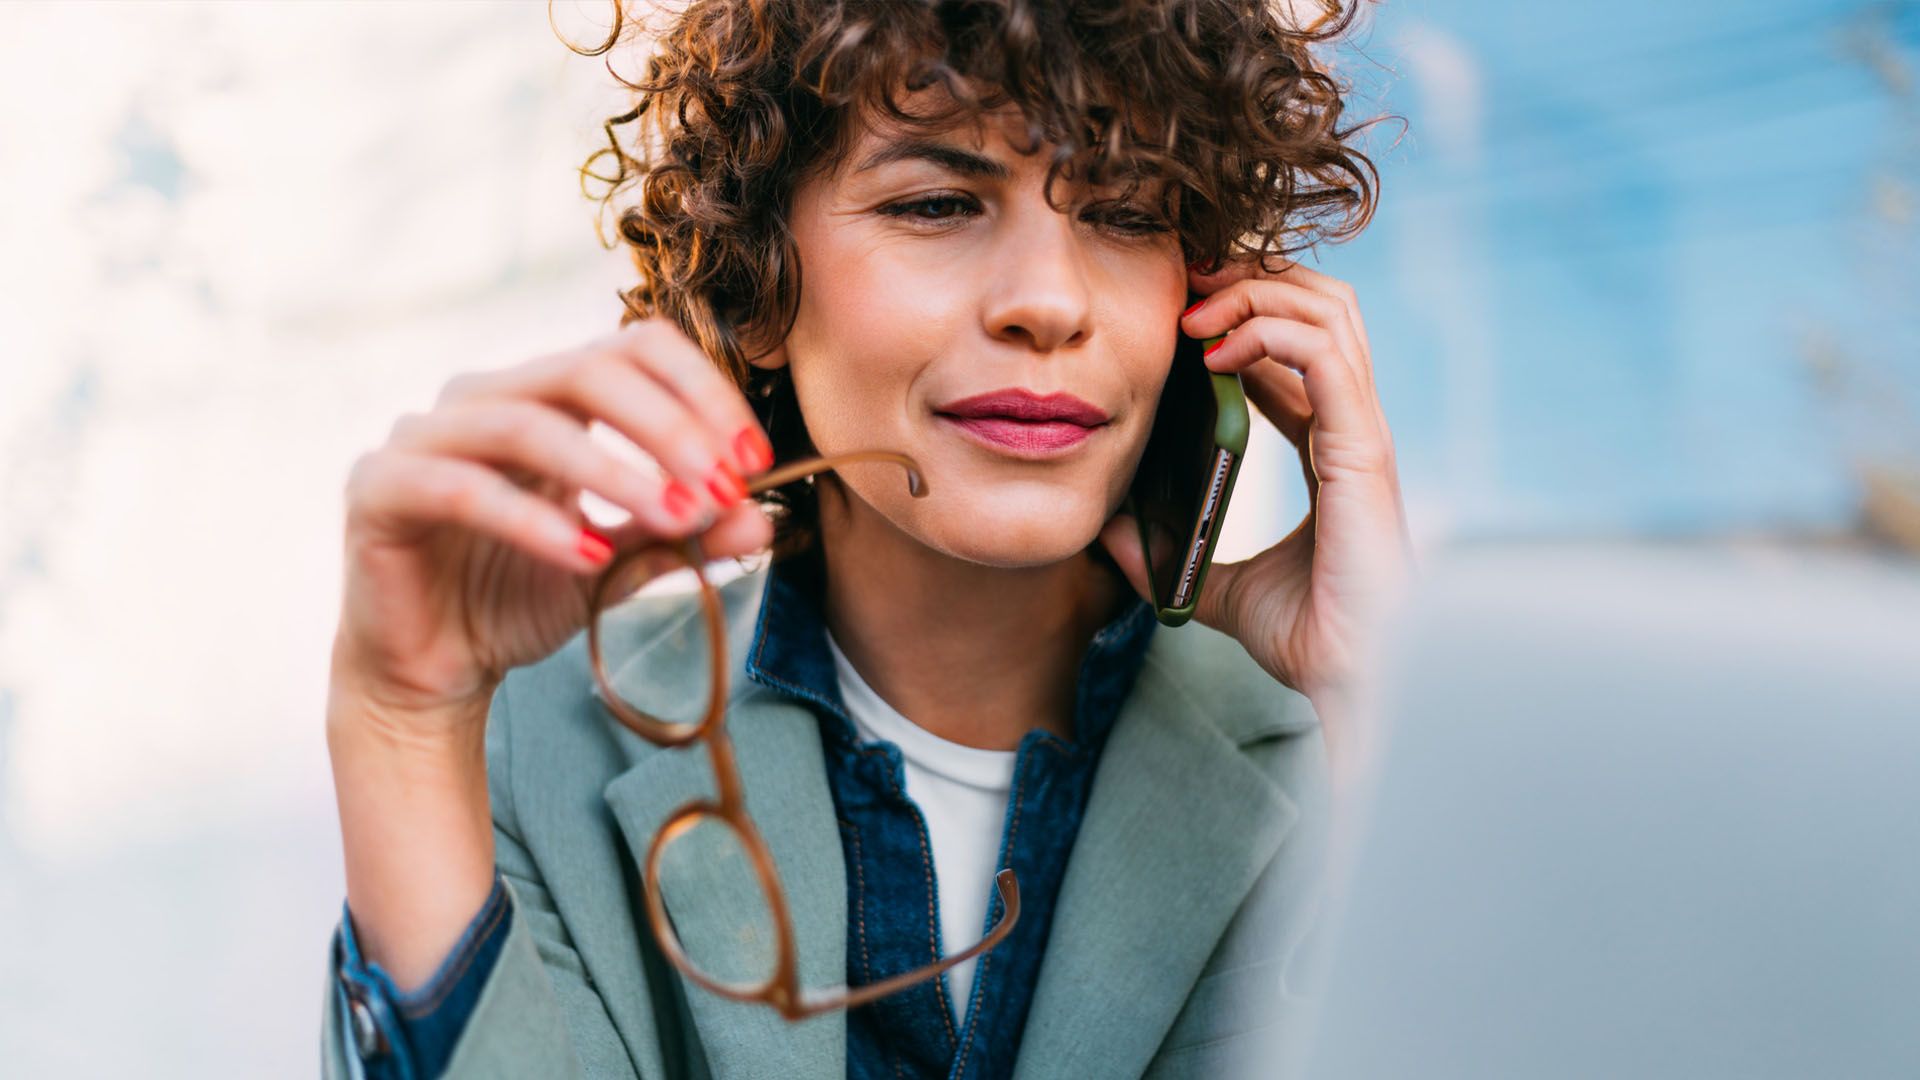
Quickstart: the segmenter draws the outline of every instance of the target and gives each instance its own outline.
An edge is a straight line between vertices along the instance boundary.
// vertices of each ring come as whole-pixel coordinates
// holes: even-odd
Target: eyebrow
[[[1012,172],[1000,162],[955,146],[927,139],[903,139],[886,144],[867,156],[854,172],[863,172],[896,162],[907,160],[925,160],[959,175],[1005,181]]]

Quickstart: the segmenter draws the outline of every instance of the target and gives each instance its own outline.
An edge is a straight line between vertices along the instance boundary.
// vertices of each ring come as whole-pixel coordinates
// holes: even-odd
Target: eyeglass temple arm
[[[749,494],[757,494],[799,479],[851,463],[867,461],[896,463],[906,469],[909,493],[916,498],[928,495],[927,486],[915,460],[904,453],[882,450],[864,450],[812,458],[789,463],[748,481]]]
[[[821,997],[805,997],[786,1012],[791,1020],[841,1008],[852,1008],[891,994],[910,986],[937,976],[960,963],[980,955],[996,946],[1009,934],[1019,918],[1020,908],[1018,884],[1012,869],[1002,869],[996,873],[996,884],[1004,913],[988,934],[972,946],[925,966],[869,984],[853,987]]]

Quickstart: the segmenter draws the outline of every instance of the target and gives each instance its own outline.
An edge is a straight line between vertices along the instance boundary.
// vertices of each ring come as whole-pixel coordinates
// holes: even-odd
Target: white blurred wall
[[[237,5],[0,7],[0,478],[0,1071],[10,1076],[299,1076],[315,1070],[325,947],[342,888],[322,724],[327,652],[338,602],[341,487],[350,462],[456,370],[506,364],[602,331],[615,322],[622,262],[599,247],[574,173],[616,100],[598,62],[572,57],[550,32],[542,5]]]

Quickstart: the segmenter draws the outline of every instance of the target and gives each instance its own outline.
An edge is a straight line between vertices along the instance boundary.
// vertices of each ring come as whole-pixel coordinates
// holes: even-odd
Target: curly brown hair
[[[1310,25],[1292,25],[1285,0],[692,0],[663,26],[650,26],[613,0],[614,24],[598,45],[567,45],[584,56],[611,54],[626,41],[647,54],[644,78],[613,76],[635,95],[632,108],[604,122],[607,143],[581,167],[583,192],[617,215],[619,241],[630,247],[639,282],[622,293],[622,324],[661,315],[672,320],[744,390],[783,461],[814,454],[787,372],[750,364],[785,341],[797,315],[801,270],[788,219],[792,193],[809,177],[834,171],[849,148],[853,116],[878,115],[905,130],[935,131],[1011,103],[1026,121],[1027,153],[1055,146],[1044,186],[1050,206],[1056,179],[1081,175],[1094,187],[1125,180],[1124,199],[1149,180],[1165,178],[1165,204],[1188,263],[1212,266],[1241,255],[1284,258],[1321,240],[1342,241],[1363,230],[1375,209],[1378,172],[1353,142],[1375,119],[1341,128],[1345,87],[1312,50],[1347,33],[1363,0],[1297,0],[1325,8]],[[775,557],[809,548],[818,523],[813,487],[801,481],[761,497],[775,510]],[[944,86],[949,106],[934,113],[904,111],[901,95],[936,85]]]

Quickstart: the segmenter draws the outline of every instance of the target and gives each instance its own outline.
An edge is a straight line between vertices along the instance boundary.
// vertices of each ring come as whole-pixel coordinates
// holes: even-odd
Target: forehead
[[[1020,171],[1045,172],[1056,145],[1044,142],[1036,149],[1029,147],[1025,115],[1011,102],[981,112],[940,113],[951,108],[951,98],[938,86],[907,95],[901,102],[904,111],[921,122],[904,122],[869,109],[856,110],[849,118],[845,152],[837,170],[846,178],[855,180],[883,174],[908,162],[972,178],[1004,182]],[[1114,170],[1114,183],[1135,175],[1150,183],[1160,179],[1125,164]]]
[[[955,112],[943,89],[935,87],[909,94],[900,104],[918,122],[903,122],[867,106],[856,110],[848,117],[847,168],[851,173],[867,172],[899,161],[929,160],[965,171],[967,160],[1016,161],[1016,147],[1025,145],[1023,116],[1014,105],[1004,104],[980,113]],[[944,147],[952,153],[925,152]]]

